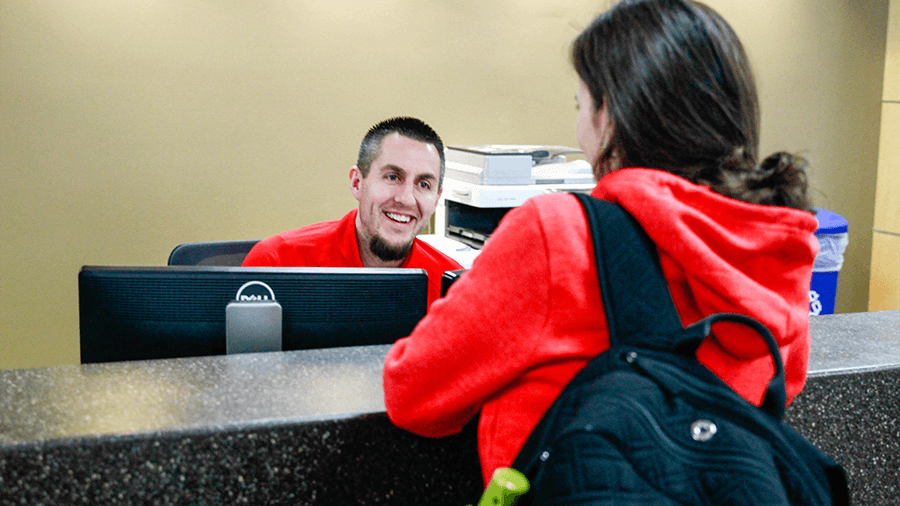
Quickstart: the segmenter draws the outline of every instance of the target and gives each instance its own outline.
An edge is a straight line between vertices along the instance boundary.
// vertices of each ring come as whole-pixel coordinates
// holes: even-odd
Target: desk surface
[[[110,435],[163,430],[256,425],[384,411],[381,376],[383,361],[391,346],[377,346],[108,363],[0,371],[0,445],[70,437]]]
[[[900,311],[880,311],[874,312],[816,316],[810,318],[810,326],[812,341],[809,365],[809,376],[813,377],[888,369],[900,368]]]
[[[0,447],[76,437],[112,436],[145,432],[207,430],[214,427],[250,427],[305,420],[328,419],[384,411],[381,369],[390,345],[348,348],[51,367],[0,371]],[[900,311],[875,312],[813,317],[810,322],[813,342],[809,376],[824,376],[846,372],[900,368]]]

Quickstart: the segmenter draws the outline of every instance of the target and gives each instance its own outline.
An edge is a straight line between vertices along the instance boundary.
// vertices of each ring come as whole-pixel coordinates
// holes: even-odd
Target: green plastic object
[[[477,506],[510,506],[517,497],[527,492],[530,487],[528,480],[523,474],[516,470],[511,468],[499,468],[494,471],[491,480],[481,498]]]

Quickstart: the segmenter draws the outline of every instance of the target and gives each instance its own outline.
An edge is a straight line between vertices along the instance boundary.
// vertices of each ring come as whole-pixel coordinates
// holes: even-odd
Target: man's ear
[[[351,186],[351,192],[354,197],[359,201],[361,192],[361,185],[363,176],[360,170],[357,166],[353,166],[350,170],[349,175]]]

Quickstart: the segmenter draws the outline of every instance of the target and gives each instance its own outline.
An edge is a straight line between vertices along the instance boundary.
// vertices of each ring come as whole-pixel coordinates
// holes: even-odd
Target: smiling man
[[[370,129],[361,143],[357,163],[350,171],[351,194],[359,201],[359,208],[351,211],[340,220],[319,223],[279,234],[262,241],[253,248],[244,261],[243,266],[378,267],[421,268],[427,270],[429,281],[428,306],[439,297],[441,277],[446,270],[462,269],[461,265],[416,237],[434,213],[440,195],[445,163],[443,144],[436,132],[423,122],[415,118],[399,117],[381,122]]]

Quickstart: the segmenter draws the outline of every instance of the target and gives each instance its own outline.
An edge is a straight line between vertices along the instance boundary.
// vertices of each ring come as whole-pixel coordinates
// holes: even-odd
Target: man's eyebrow
[[[388,164],[382,167],[383,170],[387,170],[405,173],[407,171],[406,170],[399,166],[397,166],[392,164]]]

